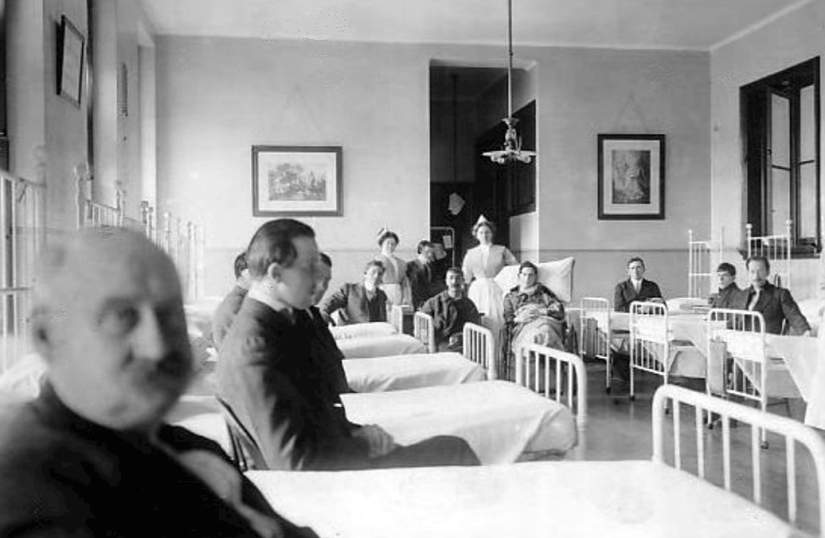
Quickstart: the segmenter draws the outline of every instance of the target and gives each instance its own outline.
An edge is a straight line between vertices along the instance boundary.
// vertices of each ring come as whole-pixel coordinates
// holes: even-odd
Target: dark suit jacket
[[[353,392],[349,387],[342,361],[346,358],[340,350],[327,324],[317,307],[313,306],[307,310],[310,319],[314,325],[317,337],[312,341],[312,345],[318,346],[318,354],[324,359],[324,363],[328,373],[324,376],[332,386],[331,392],[340,404],[339,394]]]
[[[711,305],[712,308],[728,309],[741,309],[744,300],[747,305],[747,298],[742,296],[744,292],[735,283],[731,283],[725,288],[721,290],[712,298]]]
[[[344,324],[350,324],[387,321],[386,305],[388,296],[378,288],[372,301],[368,300],[366,289],[362,283],[346,283],[340,289],[324,300],[320,306],[320,311],[329,316],[336,311],[341,310],[340,314]]]
[[[406,266],[406,273],[411,288],[412,304],[415,311],[424,304],[424,302],[435,294],[433,282],[433,268],[429,265],[423,263],[417,258],[408,262]]]
[[[141,435],[116,431],[93,423],[75,414],[65,406],[47,383],[37,400],[5,411],[0,421],[0,536],[53,537],[200,537],[249,537],[258,536],[238,512],[219,498],[207,485],[180,464],[167,452]],[[164,425],[159,432],[159,440],[171,451],[205,450],[229,462],[218,445],[178,427]],[[301,531],[278,516],[251,482],[242,476],[242,500],[248,506],[279,521],[287,536],[316,536],[310,531]]]
[[[220,350],[217,371],[219,393],[231,406],[240,420],[255,437],[270,469],[336,469],[365,467],[369,449],[366,442],[351,435],[351,427],[342,410],[338,394],[328,376],[329,369],[317,345],[310,344],[317,339],[317,328],[306,313],[296,312],[292,321],[288,314],[276,311],[257,300],[246,297]]]
[[[789,290],[766,283],[762,289],[758,300],[753,310],[761,313],[765,321],[767,333],[779,335],[782,331],[783,321],[787,320],[790,329],[793,334],[801,334],[811,329],[808,323],[800,311]],[[738,305],[739,309],[746,309],[755,291],[751,285],[742,292]]]
[[[422,312],[432,316],[436,344],[440,345],[449,341],[450,336],[462,333],[465,323],[480,323],[480,315],[473,301],[465,296],[458,299],[451,298],[446,290],[425,301],[421,309]]]
[[[663,298],[658,285],[654,282],[643,278],[639,293],[637,294],[631,280],[628,279],[617,284],[614,293],[614,310],[618,312],[628,312],[630,305],[633,301],[645,301],[652,298]]]
[[[223,340],[230,327],[235,316],[240,308],[242,302],[246,295],[248,290],[236,285],[225,297],[213,314],[212,325],[212,333],[213,339],[216,349],[220,349]]]

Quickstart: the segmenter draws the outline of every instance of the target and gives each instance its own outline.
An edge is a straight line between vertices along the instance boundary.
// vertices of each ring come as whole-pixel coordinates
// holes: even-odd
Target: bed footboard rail
[[[825,484],[825,442],[815,430],[789,418],[767,413],[726,400],[673,385],[663,385],[657,389],[652,402],[653,446],[652,461],[665,465],[665,409],[668,401],[672,399],[673,421],[673,466],[678,469],[682,468],[680,403],[694,408],[694,424],[696,436],[697,473],[700,479],[709,480],[705,476],[703,413],[719,414],[722,425],[722,468],[724,489],[731,492],[731,421],[737,421],[738,425],[746,424],[750,426],[752,498],[757,505],[762,503],[762,473],[760,455],[760,431],[767,430],[785,438],[787,501],[787,520],[796,525],[798,507],[796,486],[797,454],[797,443],[809,451],[813,462],[818,496],[819,536],[825,531],[825,503],[823,497],[823,488]]]
[[[585,428],[587,419],[587,376],[584,362],[578,355],[537,344],[530,344],[520,348],[516,355],[516,383],[526,387],[568,407],[575,412],[577,425],[580,431]],[[550,378],[551,372],[555,374],[553,384]]]

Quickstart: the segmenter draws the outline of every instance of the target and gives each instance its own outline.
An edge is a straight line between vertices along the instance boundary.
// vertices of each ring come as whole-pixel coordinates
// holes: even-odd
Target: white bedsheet
[[[347,325],[330,327],[330,331],[336,340],[341,340],[362,337],[376,337],[394,335],[398,332],[394,326],[387,322],[372,322],[370,323],[362,323]]]
[[[619,461],[611,462],[543,462],[472,468],[448,467],[346,472],[251,472],[247,474],[278,512],[295,523],[312,527],[322,538],[424,537],[523,538],[606,536],[612,538],[648,536],[665,537],[779,537],[792,535],[793,530],[782,520],[740,497],[680,471],[647,461]]]
[[[486,373],[479,365],[454,352],[441,352],[439,353],[410,354],[385,357],[344,360],[343,365],[350,388],[356,392],[362,393],[400,390],[433,386],[450,385],[486,380]]]
[[[427,350],[425,345],[411,336],[403,334],[394,334],[389,336],[371,337],[356,337],[337,341],[338,346],[346,358],[369,358],[418,353],[425,353]]]
[[[346,394],[341,396],[349,419],[359,424],[378,424],[392,435],[398,443],[408,445],[438,435],[453,435],[464,439],[474,450],[483,464],[512,463],[524,452],[565,452],[576,444],[577,432],[572,413],[568,408],[513,383],[505,381],[485,381],[476,383],[367,394]]]

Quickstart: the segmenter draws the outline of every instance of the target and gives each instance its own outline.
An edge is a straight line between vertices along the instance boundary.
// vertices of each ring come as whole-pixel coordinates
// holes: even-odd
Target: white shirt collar
[[[247,296],[260,302],[279,312],[284,311],[291,316],[293,308],[274,297],[274,294],[270,284],[263,281],[258,281],[252,283],[248,292]]]

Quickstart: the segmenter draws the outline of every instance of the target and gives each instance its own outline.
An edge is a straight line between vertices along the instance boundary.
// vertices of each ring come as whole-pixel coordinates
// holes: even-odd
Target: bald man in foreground
[[[215,443],[161,421],[190,382],[193,367],[176,270],[169,258],[142,235],[119,229],[94,229],[75,236],[45,257],[36,291],[32,321],[34,344],[50,368],[41,394],[35,401],[0,412],[0,536],[51,537],[280,537],[315,536],[310,530],[297,528],[274,512],[257,489],[233,467]]]

